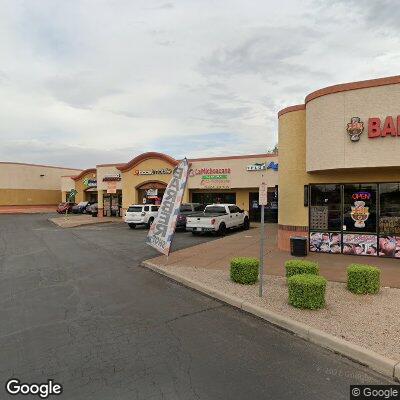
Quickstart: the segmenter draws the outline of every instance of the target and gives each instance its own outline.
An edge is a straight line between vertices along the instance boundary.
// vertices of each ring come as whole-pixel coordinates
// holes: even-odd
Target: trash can
[[[290,237],[290,243],[291,255],[294,256],[306,256],[307,254],[307,238],[303,237]]]

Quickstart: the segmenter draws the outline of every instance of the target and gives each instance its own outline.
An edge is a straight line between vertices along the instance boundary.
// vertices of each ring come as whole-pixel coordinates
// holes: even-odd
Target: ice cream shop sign
[[[378,117],[372,117],[368,119],[368,138],[374,138],[390,136],[395,137],[400,135],[400,115],[396,116],[387,116],[386,118],[382,119]],[[364,130],[364,124],[359,117],[352,117],[350,123],[347,124],[346,130],[350,137],[351,141],[356,142],[360,139],[360,137]]]

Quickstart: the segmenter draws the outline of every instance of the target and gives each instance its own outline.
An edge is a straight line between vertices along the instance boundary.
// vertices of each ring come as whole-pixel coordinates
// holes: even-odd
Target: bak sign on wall
[[[383,121],[377,117],[369,118],[368,123],[368,137],[373,138],[391,136],[400,136],[400,115],[396,116],[398,117],[388,116]]]

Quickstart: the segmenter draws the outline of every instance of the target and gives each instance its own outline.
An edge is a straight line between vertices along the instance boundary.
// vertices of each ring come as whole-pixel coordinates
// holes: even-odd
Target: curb
[[[216,289],[213,289],[197,281],[191,280],[178,275],[170,271],[162,269],[155,264],[148,261],[143,261],[142,266],[152,270],[197,291],[219,300],[225,303],[270,322],[272,324],[291,332],[304,339],[315,344],[344,356],[388,377],[400,382],[400,362],[390,359],[370,350],[330,334],[274,312],[242,300],[241,298],[224,293]]]

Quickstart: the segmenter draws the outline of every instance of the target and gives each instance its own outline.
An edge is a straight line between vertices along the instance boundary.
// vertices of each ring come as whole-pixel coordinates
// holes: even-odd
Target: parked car
[[[135,229],[137,225],[144,225],[148,228],[150,227],[154,220],[157,215],[159,209],[159,205],[152,205],[149,204],[145,205],[131,205],[127,210],[125,216],[125,221],[131,229]]]
[[[187,217],[186,224],[186,230],[192,231],[193,235],[196,235],[202,232],[212,232],[221,236],[225,235],[227,229],[241,228],[246,230],[250,228],[250,225],[248,213],[244,211],[234,204],[213,204],[205,207],[204,212],[200,213],[194,213]]]
[[[199,203],[183,203],[180,208],[179,213],[177,217],[176,229],[186,229],[186,223],[187,217],[191,214],[195,212],[200,212],[204,211],[205,205],[203,205]]]
[[[93,218],[98,216],[98,203],[92,203],[94,204],[89,204],[86,208],[86,213],[91,214]]]
[[[72,211],[74,214],[85,213],[87,208],[91,203],[87,201],[82,201],[84,202],[81,202],[72,207]]]
[[[77,204],[73,202],[61,202],[58,206],[56,211],[58,212],[56,213],[65,214],[66,212],[70,213],[72,210],[73,206],[74,206]]]

